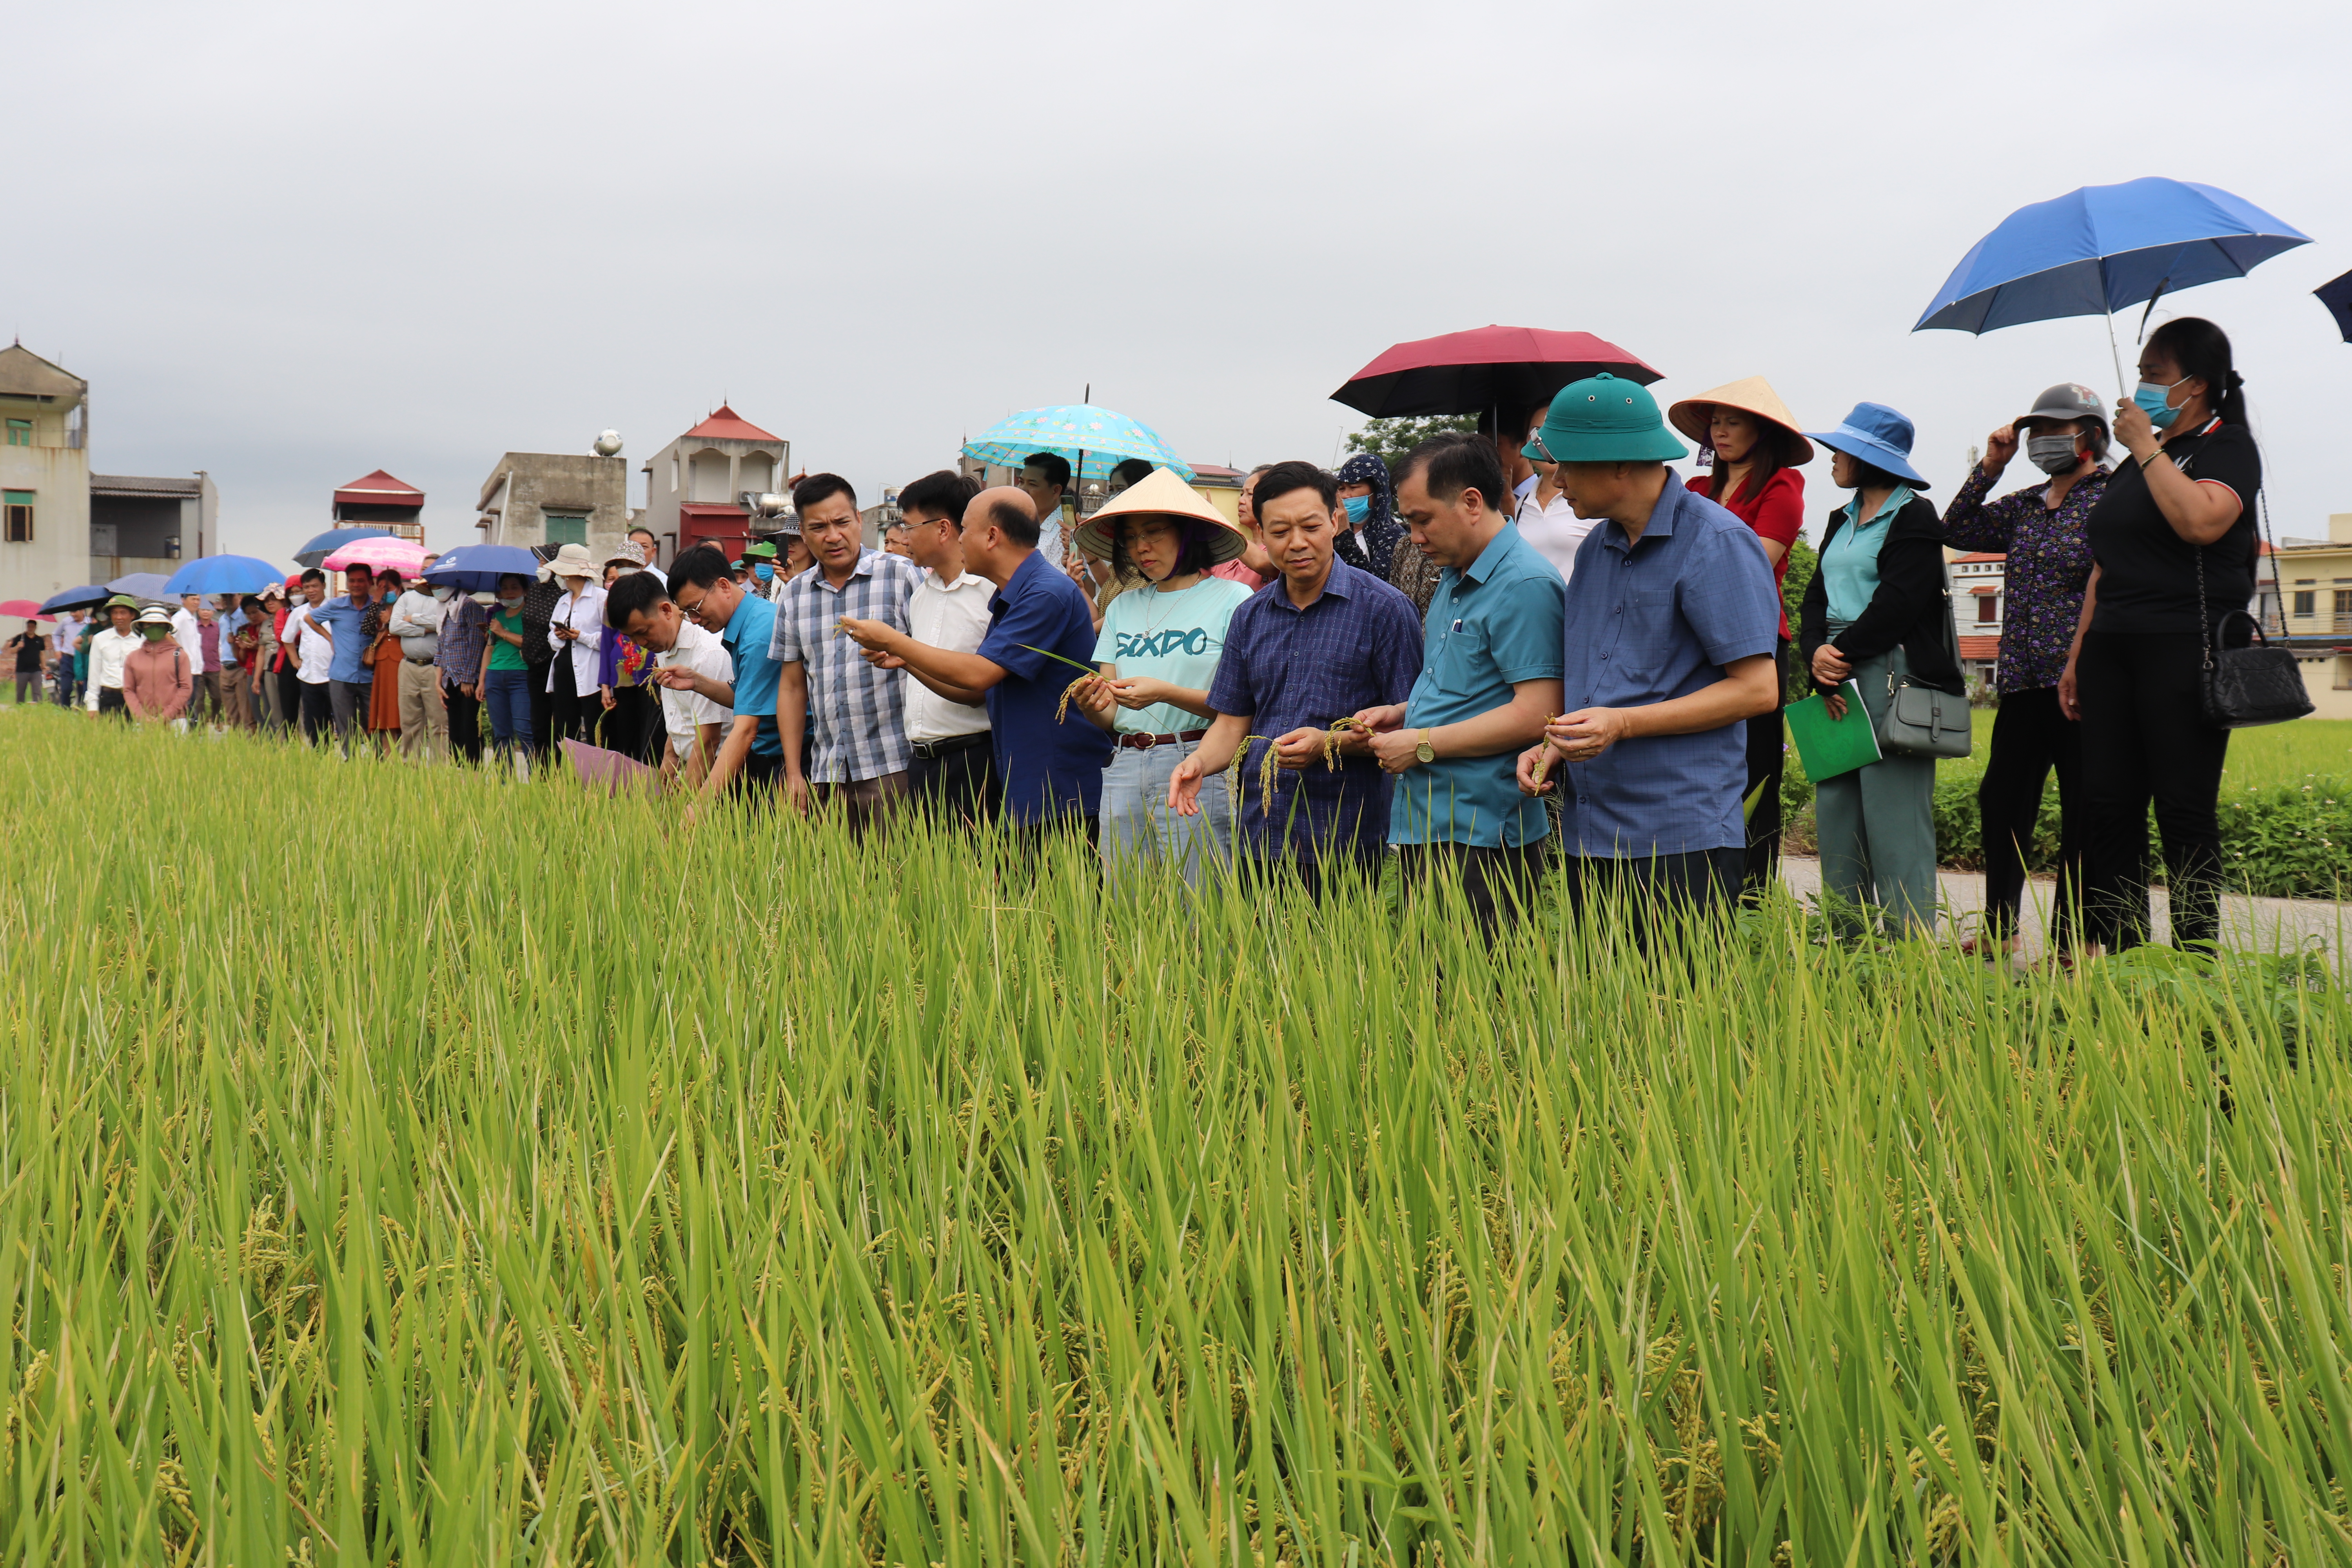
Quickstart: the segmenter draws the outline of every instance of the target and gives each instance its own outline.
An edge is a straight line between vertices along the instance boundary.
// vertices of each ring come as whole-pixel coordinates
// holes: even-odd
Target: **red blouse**
[[[1779,542],[1783,552],[1774,566],[1776,592],[1782,586],[1789,566],[1789,552],[1801,534],[1803,520],[1803,477],[1796,468],[1783,467],[1776,471],[1759,495],[1750,494],[1747,486],[1719,502],[1748,525],[1761,539]],[[1687,489],[1705,497],[1712,484],[1712,474],[1699,474],[1686,481]],[[1784,601],[1779,635],[1784,641],[1790,637]]]

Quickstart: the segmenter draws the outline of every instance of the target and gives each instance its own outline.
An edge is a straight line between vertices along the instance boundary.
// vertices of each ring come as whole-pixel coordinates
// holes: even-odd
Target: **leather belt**
[[[931,760],[942,755],[956,752],[990,742],[992,731],[984,730],[961,735],[952,736],[935,742],[909,742],[910,750],[917,758]]]
[[[1195,742],[1203,738],[1207,732],[1204,728],[1182,732],[1148,735],[1137,733],[1124,733],[1117,736],[1117,746],[1123,749],[1150,750],[1163,745],[1174,745]]]

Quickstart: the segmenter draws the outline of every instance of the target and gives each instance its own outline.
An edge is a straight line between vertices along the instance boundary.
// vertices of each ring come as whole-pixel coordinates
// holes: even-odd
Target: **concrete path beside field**
[[[2320,949],[2339,964],[2352,939],[2352,903],[2227,896],[2222,900],[2223,944],[2235,949],[2262,952]],[[1961,934],[1974,933],[1983,906],[1985,879],[1981,873],[1947,870],[1939,872],[1948,926],[1957,916]],[[2024,944],[2028,957],[2042,956],[2055,881],[2047,877],[2030,879],[2025,892]],[[1783,857],[1782,873],[1791,889],[1810,904],[1820,890],[1820,863],[1813,858]],[[2169,941],[2168,896],[2160,888],[2152,893],[2155,940]]]

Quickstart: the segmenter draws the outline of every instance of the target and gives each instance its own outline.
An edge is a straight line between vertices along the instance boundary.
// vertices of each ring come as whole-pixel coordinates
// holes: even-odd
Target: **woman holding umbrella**
[[[2176,945],[2211,951],[2218,941],[2221,857],[2217,801],[2229,736],[2202,713],[2204,648],[2220,643],[2223,617],[2242,612],[2255,594],[2255,506],[2263,472],[2229,339],[2212,321],[2178,317],[2153,331],[2140,353],[2136,396],[2116,411],[2114,438],[2129,454],[2084,521],[2093,561],[2078,627],[2057,690],[2062,711],[2081,721],[2086,806],[2084,924],[2087,937],[2108,952],[2148,940],[2146,823],[2152,802],[2163,846]]]
[[[1844,714],[1843,683],[1855,680],[1874,728],[1889,702],[1898,659],[1911,681],[1958,696],[1964,692],[1944,586],[1941,523],[1932,505],[1916,493],[1928,484],[1909,461],[1914,430],[1909,418],[1881,404],[1862,403],[1833,431],[1806,434],[1833,452],[1832,482],[1854,492],[1853,500],[1829,515],[1820,563],[1801,606],[1800,636],[1805,663],[1835,718]],[[1939,900],[1932,805],[1935,763],[1931,757],[1889,753],[1874,763],[1816,783],[1816,805],[1822,886],[1848,904],[1884,910],[1895,934],[1932,935]]]
[[[1686,488],[1706,495],[1741,519],[1755,532],[1773,569],[1776,589],[1784,587],[1790,549],[1801,531],[1804,485],[1798,468],[1812,460],[1812,447],[1798,430],[1795,418],[1764,378],[1757,375],[1672,405],[1668,420],[1699,447],[1713,450],[1712,472],[1688,480]],[[1782,830],[1780,793],[1785,754],[1781,710],[1748,719],[1746,798],[1752,797],[1744,863],[1743,897],[1753,900],[1778,872]],[[1783,609],[1776,668],[1786,671],[1790,630]]]

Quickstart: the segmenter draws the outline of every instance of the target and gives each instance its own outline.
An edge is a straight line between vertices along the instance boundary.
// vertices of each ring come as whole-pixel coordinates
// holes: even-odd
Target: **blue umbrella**
[[[102,604],[110,596],[109,588],[97,584],[87,584],[62,591],[43,601],[40,607],[45,612],[65,609],[76,609]]]
[[[2151,177],[2113,185],[2093,186],[2018,209],[1977,244],[1958,264],[1912,330],[1951,329],[1979,333],[2018,323],[2080,315],[2104,316],[2142,302],[2151,309],[2161,295],[2245,272],[2310,237],[2227,192],[2204,184]]]
[[[171,596],[166,593],[169,580],[164,574],[150,573],[132,573],[112,579],[105,585],[110,593],[128,595],[135,598],[162,601]]]
[[[320,567],[328,555],[343,545],[359,539],[394,536],[391,530],[380,527],[361,526],[331,530],[316,536],[295,553],[295,560],[304,568]]]
[[[1120,414],[1087,404],[1031,409],[1012,414],[962,446],[964,453],[979,461],[1018,469],[1029,455],[1050,450],[1071,462],[1077,480],[1108,479],[1110,469],[1128,458],[1140,458],[1171,469],[1189,484],[1196,475],[1151,429]]]
[[[2352,272],[2348,272],[2335,279],[2314,290],[2315,295],[2331,313],[2344,340],[2352,342]]]
[[[524,547],[481,543],[456,548],[441,555],[433,567],[422,574],[425,583],[450,586],[467,593],[495,591],[499,576],[509,574],[519,575],[528,583],[535,579],[540,561],[531,550]]]
[[[184,595],[257,594],[265,586],[282,583],[287,574],[266,561],[245,555],[223,554],[198,558],[187,563],[172,574],[163,589],[165,596],[173,597]]]

